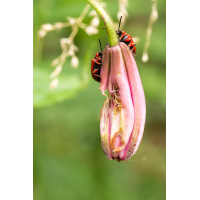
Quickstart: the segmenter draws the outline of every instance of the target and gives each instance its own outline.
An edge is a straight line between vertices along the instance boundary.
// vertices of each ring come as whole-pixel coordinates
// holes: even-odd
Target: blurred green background
[[[76,55],[79,59],[79,68],[73,69],[70,65],[70,58],[67,59],[59,78],[59,86],[53,91],[49,92],[50,75],[53,69],[50,65],[52,60],[61,54],[59,39],[68,37],[71,32],[71,28],[65,28],[60,31],[49,32],[39,43],[37,32],[42,24],[60,22],[65,22],[65,16],[78,17],[87,3],[83,0],[33,0],[33,52],[34,62],[33,75],[34,81],[33,85],[34,105],[33,114],[34,170],[33,174],[34,182],[34,200],[43,200],[92,199],[99,200],[103,199],[116,200],[166,200],[166,76],[166,0],[158,0],[158,20],[154,23],[149,51],[149,60],[146,64],[141,61],[152,2],[150,0],[130,1],[127,9],[129,16],[123,29],[133,37],[139,37],[141,41],[137,45],[137,53],[135,57],[146,97],[147,107],[146,124],[142,141],[136,154],[127,162],[110,161],[105,156],[101,147],[100,132],[100,111],[105,98],[99,89],[99,83],[95,82],[90,75],[90,61],[99,50],[99,37],[104,48],[107,44],[106,31],[99,30],[104,26],[102,20],[100,25],[98,34],[89,37],[81,28],[76,36],[74,42],[79,49]],[[114,0],[107,0],[107,9],[115,22],[117,22],[118,3]],[[92,18],[87,15],[83,22],[88,24]]]

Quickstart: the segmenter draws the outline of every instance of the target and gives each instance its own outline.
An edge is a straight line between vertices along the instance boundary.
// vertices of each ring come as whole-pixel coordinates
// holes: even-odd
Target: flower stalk
[[[103,19],[107,33],[108,37],[109,46],[112,47],[116,45],[118,45],[118,40],[115,30],[112,20],[110,18],[103,8],[94,0],[86,0],[93,8],[102,19]]]

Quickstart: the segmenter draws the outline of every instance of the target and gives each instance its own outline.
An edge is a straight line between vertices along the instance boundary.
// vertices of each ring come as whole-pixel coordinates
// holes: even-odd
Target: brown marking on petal
[[[104,152],[104,153],[107,157],[108,159],[112,160],[112,157],[110,155],[110,147],[108,138],[108,134],[106,131],[105,133],[101,135],[101,142],[102,148]]]
[[[119,72],[117,72],[117,74],[120,78],[121,77],[121,73]]]
[[[108,159],[112,160],[112,153],[110,147],[110,130],[109,125],[110,127],[109,112],[109,102],[107,98],[105,101],[104,99],[104,104],[101,110],[101,120],[100,124],[101,140],[102,148],[104,152],[104,153],[107,157]]]
[[[121,111],[123,107],[121,102],[120,99],[119,94],[119,90],[115,90],[112,96],[113,97],[114,105],[114,114],[117,115],[117,113]]]
[[[111,149],[112,149],[113,157],[117,158],[116,157],[118,156],[118,152],[119,152],[123,149],[125,145],[125,141],[123,139],[123,130],[120,128],[118,132],[115,133],[110,143]]]

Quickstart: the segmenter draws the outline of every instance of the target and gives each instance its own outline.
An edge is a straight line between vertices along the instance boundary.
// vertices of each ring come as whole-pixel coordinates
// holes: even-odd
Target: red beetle
[[[94,58],[92,59],[91,64],[91,74],[94,80],[98,82],[101,82],[100,72],[102,64],[102,54],[103,56],[102,49],[100,39],[99,39],[101,51],[97,53],[96,54]]]
[[[121,42],[123,42],[128,45],[128,46],[135,56],[136,52],[136,49],[135,44],[132,38],[129,34],[125,33],[125,31],[121,30],[119,30],[121,22],[122,17],[122,15],[120,19],[118,31],[115,32],[119,35],[118,41]]]

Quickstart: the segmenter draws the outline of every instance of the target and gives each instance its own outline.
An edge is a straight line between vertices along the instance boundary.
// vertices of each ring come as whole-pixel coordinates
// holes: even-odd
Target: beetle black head
[[[120,29],[119,31],[121,22],[122,19],[122,15],[120,18],[119,24],[118,31],[116,31],[116,32],[120,37],[122,33]]]

